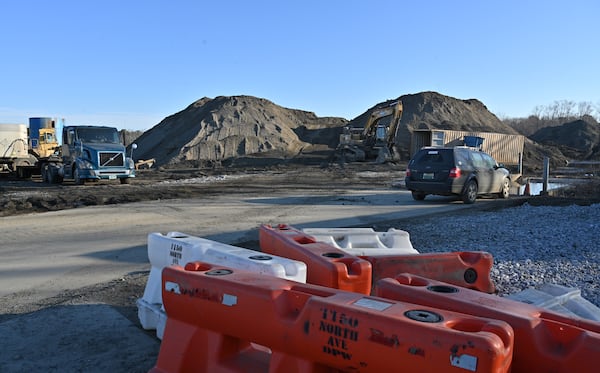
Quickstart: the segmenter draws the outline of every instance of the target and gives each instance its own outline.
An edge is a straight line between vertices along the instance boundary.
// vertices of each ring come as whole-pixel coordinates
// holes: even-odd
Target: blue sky
[[[500,117],[518,117],[530,115],[534,107],[560,100],[587,101],[600,105],[600,32],[598,28],[600,2],[595,0],[553,1],[474,0],[470,1],[403,1],[309,0],[295,1],[83,0],[3,0],[0,4],[0,123],[27,123],[29,117],[62,117],[69,124],[113,125],[123,129],[148,129],[202,97],[250,95],[268,99],[279,105],[314,112],[320,116],[337,116],[352,119],[377,103],[406,94],[431,91],[462,99],[477,98]]]

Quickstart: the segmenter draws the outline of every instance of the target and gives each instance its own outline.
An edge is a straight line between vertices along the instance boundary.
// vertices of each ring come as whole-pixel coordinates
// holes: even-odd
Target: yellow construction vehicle
[[[39,128],[39,136],[38,140],[37,145],[31,146],[33,147],[29,150],[35,153],[38,157],[43,158],[49,157],[55,153],[59,147],[59,144],[56,135],[56,128]]]
[[[394,159],[396,153],[395,148],[395,138],[397,129],[402,115],[403,109],[402,102],[398,100],[375,107],[371,112],[367,121],[364,127],[345,127],[343,133],[341,134],[337,151],[338,156],[345,162],[362,161],[373,160],[378,163],[383,163]]]
[[[0,125],[0,173],[7,174],[13,174],[21,178],[27,178],[34,174],[39,174],[41,165],[50,159],[56,158],[55,152],[58,150],[59,145],[56,135],[55,121],[50,118],[30,118],[30,124],[28,128],[25,124],[6,124]]]

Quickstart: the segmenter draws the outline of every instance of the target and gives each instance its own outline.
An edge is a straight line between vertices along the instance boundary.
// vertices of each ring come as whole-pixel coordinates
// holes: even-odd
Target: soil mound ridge
[[[335,147],[337,138],[347,119],[331,117],[317,117],[315,113],[281,107],[265,99],[248,96],[220,96],[213,99],[205,97],[193,103],[183,110],[166,118],[137,139],[138,149],[135,154],[136,159],[146,159],[155,158],[157,166],[167,166],[184,165],[197,167],[207,163],[224,161],[228,159],[253,155],[262,157],[271,156],[284,158],[293,157],[304,151],[313,151],[323,148]]]
[[[396,134],[396,145],[402,157],[407,159],[409,155],[412,132],[417,129],[440,129],[447,130],[493,132],[508,134],[519,134],[513,128],[505,124],[489,111],[483,103],[475,99],[463,100],[443,95],[439,93],[430,91],[414,94],[402,95],[396,99],[385,101],[386,104],[400,99],[403,104],[403,114]],[[350,126],[364,127],[373,108],[385,103],[380,103],[370,108],[365,112],[350,122]]]
[[[320,163],[332,159],[344,126],[364,127],[372,110],[378,106],[401,100],[404,110],[396,136],[396,147],[403,162],[410,158],[410,144],[413,131],[421,129],[491,132],[518,135],[518,131],[495,116],[483,103],[476,99],[461,100],[434,92],[423,92],[406,95],[374,105],[352,120],[336,117],[318,117],[312,112],[282,107],[266,99],[249,96],[220,96],[213,99],[205,97],[193,103],[183,110],[168,117],[136,139],[138,148],[134,153],[135,160],[155,158],[155,165],[171,168],[191,168],[234,165],[244,167],[262,166],[272,163],[290,162],[301,163]],[[600,126],[592,117],[555,127],[545,128],[537,132],[525,142],[524,157],[525,167],[541,165],[544,157],[549,156],[553,165],[564,165],[567,159],[600,159]]]
[[[590,160],[600,160],[600,126],[596,120],[588,115],[582,119],[565,123],[559,126],[545,127],[535,132],[531,137],[532,140],[545,145],[558,147],[563,154],[571,159]]]

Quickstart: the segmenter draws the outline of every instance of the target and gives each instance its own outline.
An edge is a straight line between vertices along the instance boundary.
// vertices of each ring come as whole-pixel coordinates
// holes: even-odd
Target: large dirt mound
[[[251,155],[265,157],[270,156],[284,158],[293,157],[303,152],[309,152],[324,148],[335,147],[340,132],[347,121],[342,118],[318,117],[312,112],[284,108],[264,99],[248,96],[221,96],[214,99],[203,98],[195,102],[180,112],[166,118],[137,139],[138,149],[134,154],[136,159],[155,159],[157,165],[177,165],[198,166],[210,162],[220,162],[224,160]]]
[[[531,139],[539,143],[550,146],[555,146],[559,148],[563,154],[573,159],[589,160],[590,159],[600,159],[600,125],[593,117],[587,116],[582,119],[569,122],[559,126],[547,127],[540,129],[531,136]]]
[[[409,160],[412,132],[417,129],[437,129],[518,134],[516,130],[500,120],[481,102],[475,99],[462,100],[433,92],[423,92],[405,95],[375,105],[351,121],[336,117],[318,117],[311,112],[281,107],[268,100],[250,96],[220,96],[213,99],[205,97],[193,103],[183,110],[166,118],[137,139],[138,149],[133,153],[136,160],[154,158],[157,166],[178,167],[199,167],[234,164],[242,167],[261,166],[270,162],[279,163],[283,160],[304,163],[331,159],[344,126],[363,127],[373,108],[397,100],[402,100],[404,109],[396,138],[396,143],[401,160]],[[540,131],[536,140],[544,143],[544,147],[532,140],[526,140],[524,152],[525,167],[541,165],[543,157],[549,156],[553,165],[563,165],[568,158],[581,160],[583,155],[591,159],[598,154],[598,125],[593,129],[593,124],[578,121],[561,129],[549,129],[545,132]],[[560,144],[559,139],[572,138],[575,132],[583,144]],[[581,146],[586,149],[585,154],[568,151]],[[581,130],[574,129],[584,126]]]
[[[397,133],[396,142],[398,150],[404,158],[408,157],[413,129],[441,129],[446,130],[469,131],[491,132],[509,134],[519,134],[513,128],[505,124],[489,111],[485,105],[476,99],[463,100],[443,95],[436,92],[424,92],[420,93],[404,95],[392,100],[385,102],[386,104],[400,99],[403,104],[403,113]],[[351,121],[350,125],[356,127],[364,127],[373,108],[385,103],[380,103],[370,108],[364,113]]]

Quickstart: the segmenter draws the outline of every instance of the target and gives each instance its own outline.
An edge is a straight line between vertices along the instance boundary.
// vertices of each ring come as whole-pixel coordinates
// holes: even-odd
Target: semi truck
[[[125,147],[120,140],[117,128],[104,126],[71,126],[57,125],[57,121],[46,118],[30,118],[29,134],[27,139],[23,139],[23,134],[19,133],[12,142],[20,145],[20,153],[14,153],[9,159],[5,156],[4,169],[15,173],[20,177],[28,177],[35,174],[40,175],[43,181],[49,183],[59,183],[65,180],[72,180],[76,184],[81,185],[87,181],[110,180],[118,180],[123,184],[129,183],[131,179],[135,177],[135,167],[131,155],[127,156]],[[131,144],[131,152],[138,146]],[[3,141],[8,144],[9,138]],[[22,148],[27,149],[25,154]]]

